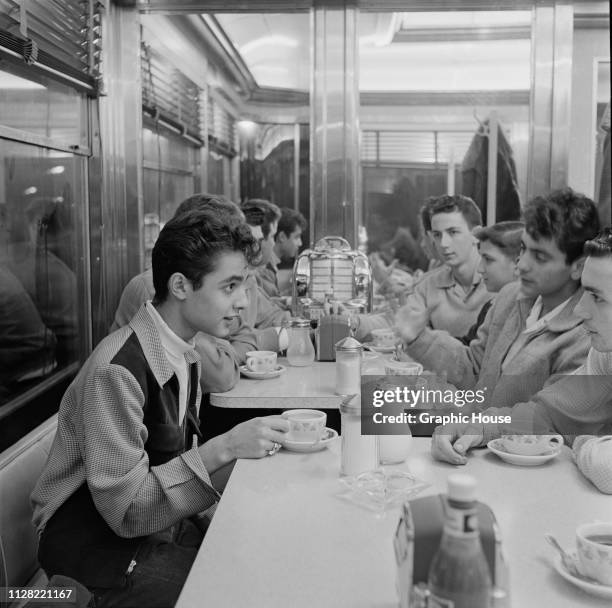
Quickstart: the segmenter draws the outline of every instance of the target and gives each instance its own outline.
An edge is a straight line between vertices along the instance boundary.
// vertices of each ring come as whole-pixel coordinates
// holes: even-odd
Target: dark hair
[[[434,197],[430,197],[426,199],[419,212],[422,226],[426,234],[431,231],[431,226],[430,209],[433,203],[437,199]]]
[[[443,195],[436,197],[431,197],[426,200],[425,205],[428,211],[428,219],[429,229],[425,225],[427,231],[431,230],[431,218],[435,215],[442,213],[460,212],[464,218],[470,229],[482,224],[482,215],[477,205],[471,198],[461,195]]]
[[[282,231],[286,236],[290,236],[298,227],[303,231],[305,230],[308,224],[303,215],[298,211],[294,209],[286,207],[280,207],[281,217],[278,223],[277,233],[276,237]]]
[[[238,205],[223,195],[203,193],[196,193],[181,202],[175,212],[174,217],[195,209],[201,209],[207,207],[220,212],[242,219],[244,217]]]
[[[600,224],[596,207],[593,201],[584,195],[575,192],[568,187],[551,192],[545,196],[538,196],[528,202],[523,211],[526,230],[530,237],[537,241],[541,238],[553,239],[560,250],[565,253],[566,263],[570,264],[582,255],[586,241],[595,237],[599,230]]]
[[[241,208],[247,219],[247,223],[253,226],[261,225],[264,238],[267,238],[270,233],[272,223],[280,221],[281,216],[281,212],[278,206],[264,199],[250,199],[242,204]]]
[[[584,249],[584,254],[594,257],[603,257],[612,256],[612,226],[607,226],[593,239],[586,242]]]
[[[164,302],[168,295],[168,280],[173,273],[180,272],[193,283],[193,289],[200,289],[204,276],[214,271],[218,256],[224,252],[243,252],[248,263],[255,263],[260,253],[259,244],[248,227],[244,222],[233,220],[211,208],[205,208],[189,211],[174,217],[161,230],[152,252],[152,267],[155,292],[154,303]]]
[[[524,223],[519,221],[503,221],[490,226],[478,229],[475,233],[476,238],[481,242],[490,242],[502,252],[507,257],[512,260],[516,259],[520,253],[521,237],[524,227]]]

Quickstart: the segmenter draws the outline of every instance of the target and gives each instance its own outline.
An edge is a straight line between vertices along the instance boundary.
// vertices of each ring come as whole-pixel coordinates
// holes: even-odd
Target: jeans
[[[184,520],[171,529],[150,536],[139,546],[129,571],[125,576],[122,586],[110,589],[102,588],[89,589],[93,595],[92,608],[173,608],[181,591],[203,538],[202,531],[189,520]]]

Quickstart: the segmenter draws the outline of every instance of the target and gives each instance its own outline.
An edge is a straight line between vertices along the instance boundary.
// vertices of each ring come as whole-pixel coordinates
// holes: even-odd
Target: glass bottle
[[[290,365],[295,366],[309,366],[314,362],[315,356],[315,351],[310,336],[311,329],[309,320],[300,318],[293,320],[289,329],[289,344],[287,350],[287,358]]]
[[[471,475],[455,474],[448,477],[448,492],[445,507],[445,520],[441,542],[430,566],[428,581],[431,594],[429,598],[429,608],[489,608],[492,585],[490,569],[481,544],[477,518],[476,481]]]

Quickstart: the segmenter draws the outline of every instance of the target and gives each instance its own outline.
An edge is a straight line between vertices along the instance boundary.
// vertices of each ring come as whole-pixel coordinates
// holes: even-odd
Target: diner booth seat
[[[15,586],[44,587],[48,581],[37,560],[38,537],[32,522],[32,511],[30,503],[30,495],[45,465],[57,429],[57,413],[28,434],[15,444],[0,454],[0,587]],[[27,602],[16,602],[8,605],[17,607]]]

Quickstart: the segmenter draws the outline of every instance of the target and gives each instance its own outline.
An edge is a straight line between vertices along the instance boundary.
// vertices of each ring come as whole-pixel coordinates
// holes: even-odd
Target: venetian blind
[[[101,46],[101,20],[105,5],[104,0],[0,0],[0,54],[14,58],[20,58],[27,63],[53,73],[60,78],[69,80],[71,84],[95,93],[98,87],[100,72]]]
[[[200,95],[200,88],[162,56],[162,54],[148,43],[143,41],[141,45],[142,93],[143,110],[155,119],[160,119],[170,127],[198,142],[202,142],[199,101]]]

